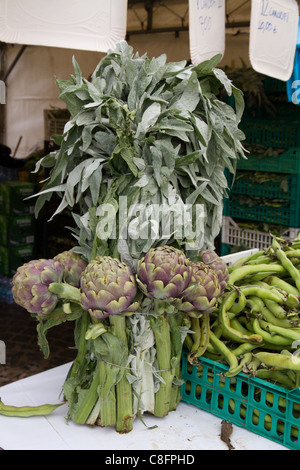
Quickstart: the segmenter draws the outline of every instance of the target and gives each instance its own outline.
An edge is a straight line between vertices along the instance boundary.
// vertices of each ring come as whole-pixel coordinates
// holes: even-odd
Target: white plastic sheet
[[[117,450],[124,450],[130,455],[135,455],[134,450],[148,450],[158,454],[161,450],[175,450],[175,454],[181,450],[191,451],[212,450],[228,450],[227,445],[220,439],[221,419],[194,406],[181,402],[176,411],[172,411],[168,416],[161,419],[149,414],[143,415],[144,424],[136,417],[133,430],[127,434],[118,434],[112,426],[106,428],[78,425],[71,421],[66,421],[68,410],[67,404],[60,407],[48,416],[39,416],[31,418],[13,418],[0,415],[0,446],[5,450],[109,450],[115,451],[117,456]],[[55,404],[62,403],[61,389],[71,364],[67,364],[19,381],[0,387],[1,399],[5,405],[24,406],[38,406],[46,403]],[[289,450],[283,446],[240,427],[233,425],[233,432],[230,439],[232,444],[236,450]],[[162,463],[154,459],[152,463]]]
[[[189,0],[189,28],[191,61],[195,65],[211,58],[215,55],[220,54],[223,56],[225,49],[225,0]]]
[[[117,42],[125,38],[127,17],[127,0],[39,0],[0,0],[0,42],[58,47],[101,52],[105,52],[109,49],[114,47]]]
[[[249,44],[250,59],[252,66],[256,71],[279,80],[287,81],[292,74],[296,47],[299,14],[298,7],[296,0],[252,0],[251,16],[250,23],[250,46]]]

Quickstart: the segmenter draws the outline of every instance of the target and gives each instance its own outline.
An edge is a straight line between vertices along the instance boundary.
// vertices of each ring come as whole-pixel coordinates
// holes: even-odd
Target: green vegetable
[[[24,418],[36,416],[46,416],[50,414],[54,411],[59,407],[63,405],[63,403],[55,405],[51,405],[31,406],[18,407],[6,405],[0,400],[0,414],[5,416],[16,417],[22,417]]]
[[[54,262],[62,269],[62,278],[47,278],[48,283],[43,292],[50,299],[51,309],[43,311],[47,318],[39,321],[39,340],[45,353],[50,352],[45,336],[49,328],[69,319],[75,321],[74,336],[77,356],[62,387],[69,408],[68,417],[78,424],[113,426],[120,433],[131,431],[135,417],[146,410],[162,417],[178,406],[181,385],[180,362],[182,346],[198,316],[201,322],[200,333],[196,354],[203,354],[209,347],[209,315],[214,313],[222,289],[217,273],[207,266],[201,268],[201,275],[191,284],[192,262],[197,263],[199,250],[214,250],[214,241],[221,228],[223,200],[228,190],[225,168],[234,175],[238,158],[245,158],[242,142],[244,135],[239,128],[244,106],[242,94],[216,66],[221,58],[220,54],[196,67],[185,62],[167,63],[165,55],[153,59],[135,54],[126,41],[122,41],[101,60],[89,80],[84,78],[77,62],[73,59],[74,75],[68,80],[57,80],[61,98],[66,104],[70,117],[61,136],[53,137],[59,149],[41,159],[36,166],[36,171],[47,167],[48,177],[37,197],[35,212],[37,217],[46,202],[55,194],[61,199],[51,219],[66,209],[72,214],[74,222],[71,233],[77,242],[71,253],[60,253]],[[218,98],[222,90],[235,98],[235,110]],[[184,304],[191,306],[187,312],[179,309]],[[205,284],[201,292],[198,286],[199,280]],[[22,278],[20,288],[28,281]],[[70,267],[72,276],[67,276]]]

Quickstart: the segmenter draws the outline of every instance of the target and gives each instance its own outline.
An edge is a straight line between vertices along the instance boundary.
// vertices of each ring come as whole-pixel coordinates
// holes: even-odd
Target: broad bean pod
[[[201,319],[200,318],[201,327],[200,325],[201,332],[199,345],[197,350],[194,356],[198,357],[202,356],[205,352],[207,348],[209,343],[210,323],[210,316],[208,313],[204,313]]]
[[[251,361],[252,357],[251,351],[244,354],[244,355],[237,366],[235,367],[230,367],[230,368],[225,374],[226,377],[233,377],[242,371],[245,365],[246,366]]]
[[[284,346],[289,346],[291,345],[291,341],[287,338],[280,335],[273,335],[262,328],[261,322],[257,319],[252,319],[251,322],[254,332],[262,337],[263,341],[273,344]]]
[[[270,286],[274,286],[281,289],[287,293],[293,294],[295,295],[299,295],[298,289],[284,279],[271,275],[273,276],[268,276],[265,280],[265,282],[269,284]]]
[[[22,417],[45,416],[50,414],[59,407],[63,405],[63,403],[55,405],[45,404],[46,405],[34,406],[33,407],[29,406],[19,407],[6,405],[0,400],[0,414],[3,415],[13,417]]]
[[[286,255],[284,251],[282,250],[280,245],[275,238],[273,238],[272,245],[273,248],[278,259],[281,263],[283,267],[290,275],[294,281],[299,293],[300,293],[300,273],[299,271],[290,260]]]
[[[211,330],[210,333],[210,340],[212,344],[212,345],[224,358],[229,365],[230,369],[234,369],[238,366],[238,362],[237,358],[227,347],[224,342],[217,338]]]
[[[285,273],[286,271],[282,265],[278,264],[259,264],[257,265],[247,265],[239,267],[231,272],[229,276],[228,284],[234,284],[242,279],[248,275],[262,272],[267,273]]]
[[[278,367],[283,369],[292,370],[299,372],[300,370],[300,358],[296,356],[287,356],[283,354],[262,351],[253,354],[264,364],[271,367]]]
[[[262,320],[261,324],[262,322],[263,327],[272,333],[275,333],[280,335],[293,341],[295,340],[299,340],[300,342],[300,333],[299,331],[287,328],[283,328],[278,326],[271,323],[263,322]]]

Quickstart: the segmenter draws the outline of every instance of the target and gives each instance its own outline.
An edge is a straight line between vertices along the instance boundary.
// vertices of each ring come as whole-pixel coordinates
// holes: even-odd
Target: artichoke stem
[[[89,326],[90,322],[90,317],[87,312],[83,311],[82,316],[77,320],[77,324],[80,328],[80,332],[78,342],[76,345],[77,347],[77,356],[74,361],[69,372],[68,377],[75,377],[78,372],[80,373],[82,369],[86,362],[87,343],[85,339],[86,332]]]
[[[169,319],[166,313],[164,315],[160,315],[156,317],[151,317],[150,321],[155,337],[155,343],[158,366],[159,371],[164,383],[160,381],[160,386],[155,395],[155,408],[154,412],[155,416],[162,417],[168,414],[170,407],[170,403],[172,383],[174,375],[171,369],[171,343]]]
[[[115,387],[110,387],[107,393],[105,385],[107,380],[107,374],[109,374],[109,366],[104,362],[98,362],[99,367],[100,389],[100,421],[99,419],[100,426],[116,426],[116,406]]]
[[[117,412],[116,431],[122,433],[126,433],[131,431],[133,427],[133,399],[132,388],[126,377],[126,372],[116,386],[117,404]],[[117,337],[121,339],[127,346],[128,344],[126,330],[126,317],[118,314],[110,316],[110,322],[112,329],[112,333]]]
[[[74,422],[78,424],[85,424],[96,403],[98,399],[99,375],[98,368],[98,363],[89,389],[84,401],[80,407],[76,411],[71,414],[71,417]]]
[[[72,301],[76,303],[80,303],[80,289],[69,284],[65,283],[50,283],[48,289],[49,291],[57,295],[57,297],[61,299],[66,300]]]

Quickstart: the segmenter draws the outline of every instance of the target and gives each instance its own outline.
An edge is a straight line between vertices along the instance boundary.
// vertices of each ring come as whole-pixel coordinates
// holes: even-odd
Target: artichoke
[[[134,299],[137,293],[137,284],[134,276],[129,267],[124,263],[115,258],[108,256],[99,256],[88,264],[81,276],[81,305],[84,310],[89,312],[92,317],[99,318],[105,318],[111,315],[134,312],[139,306],[139,302],[135,302]]]
[[[181,297],[182,292],[186,289],[190,282],[192,273],[189,261],[183,252],[178,249],[168,245],[164,245],[150,249],[143,258],[138,261],[137,266],[137,281],[139,286],[146,296],[154,299],[163,300]]]
[[[192,272],[191,282],[182,295],[182,299],[177,304],[178,308],[183,311],[189,313],[190,316],[200,317],[203,313],[211,313],[215,308],[217,300],[221,294],[221,289],[217,275],[211,267],[201,262],[191,262]]]
[[[220,284],[221,290],[221,294],[223,293],[227,285],[229,278],[229,273],[228,268],[226,264],[214,251],[210,250],[199,251],[198,256],[199,260],[203,262],[207,265],[214,269],[217,275]]]
[[[82,273],[87,266],[87,262],[83,260],[81,256],[71,250],[65,251],[55,256],[53,260],[59,261],[62,265],[64,269],[64,282],[65,282],[75,287],[80,287],[80,278]]]
[[[59,299],[57,295],[49,291],[48,287],[52,283],[58,283],[62,282],[64,271],[63,267],[58,261],[43,259],[32,260],[18,268],[16,273],[13,277],[12,284],[12,292],[15,302],[26,309],[30,313],[36,314],[42,316],[46,316],[52,312],[56,306]]]

